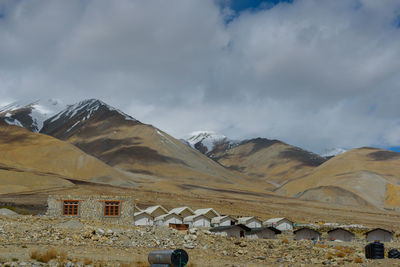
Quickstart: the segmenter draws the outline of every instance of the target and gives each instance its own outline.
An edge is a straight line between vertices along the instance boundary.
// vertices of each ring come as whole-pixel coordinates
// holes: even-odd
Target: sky
[[[117,0],[45,0],[27,1],[0,0],[0,106],[14,101],[55,98],[71,104],[87,98],[97,98],[124,111],[142,122],[151,124],[180,139],[195,131],[206,130],[223,134],[233,139],[260,137],[276,139],[316,152],[332,147],[351,148],[364,146],[387,147],[400,147],[400,0],[295,0],[291,1],[197,0]]]

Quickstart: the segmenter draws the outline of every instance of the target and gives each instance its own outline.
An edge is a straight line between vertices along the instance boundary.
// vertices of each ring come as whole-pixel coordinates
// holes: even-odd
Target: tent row
[[[264,222],[253,216],[249,217],[241,217],[236,219],[228,215],[221,215],[213,209],[209,208],[193,210],[188,206],[176,208],[169,211],[161,205],[155,205],[142,210],[138,210],[134,215],[135,225],[141,226],[146,225],[156,225],[160,226],[163,225],[167,226],[170,224],[187,224],[191,227],[207,227],[230,226],[238,224],[244,225],[250,228],[273,227],[281,231],[293,230],[293,222],[292,222],[286,218],[276,218],[270,219]]]
[[[375,228],[365,233],[368,242],[378,241],[383,242],[389,242],[393,241],[393,232],[383,229],[379,228]],[[341,228],[336,228],[327,232],[328,234],[328,240],[332,241],[336,241],[349,242],[353,241],[355,237],[355,234],[348,230]],[[321,240],[322,235],[319,231],[306,227],[298,229],[293,232],[295,236],[294,239],[297,240],[313,240],[317,241]]]

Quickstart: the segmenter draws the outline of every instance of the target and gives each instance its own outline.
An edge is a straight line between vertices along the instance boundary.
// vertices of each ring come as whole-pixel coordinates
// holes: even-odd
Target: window
[[[105,216],[119,216],[120,210],[120,201],[105,201],[104,217]]]
[[[63,215],[76,216],[78,216],[79,201],[64,201],[63,211]]]

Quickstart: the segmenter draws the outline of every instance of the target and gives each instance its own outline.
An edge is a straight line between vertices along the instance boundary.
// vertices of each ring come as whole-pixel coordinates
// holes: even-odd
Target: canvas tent
[[[169,224],[182,224],[183,220],[184,219],[180,216],[174,213],[168,213],[170,214],[166,214],[156,217],[154,220],[154,225],[161,226],[169,226]]]
[[[293,222],[286,218],[271,218],[263,223],[264,226],[270,226],[274,227],[279,230],[284,231],[292,231],[293,229]]]
[[[236,238],[245,237],[246,232],[251,230],[250,228],[244,225],[240,224],[236,225],[224,226],[220,226],[209,229],[211,230],[209,231],[223,236],[230,237],[238,237]]]
[[[214,227],[221,226],[226,226],[233,225],[238,221],[232,217],[226,215],[224,216],[220,216],[212,218],[211,223]]]
[[[156,206],[152,206],[145,209],[143,211],[149,214],[154,217],[158,217],[162,215],[168,214],[168,212],[163,206],[159,205],[154,205]]]
[[[336,228],[329,231],[328,232],[329,240],[334,241],[338,241],[349,242],[353,241],[355,234],[345,229],[341,228]]]
[[[238,224],[243,224],[247,226],[247,227],[254,228],[258,228],[262,226],[262,222],[256,218],[254,217],[240,217],[242,218],[238,218]]]
[[[204,215],[211,219],[215,217],[221,216],[212,208],[207,208],[205,209],[198,209],[193,212],[197,215]]]
[[[184,218],[188,217],[189,216],[195,215],[194,211],[189,207],[185,206],[186,207],[181,207],[175,208],[169,211],[169,213],[174,213],[179,215],[183,217]]]
[[[380,228],[376,228],[366,233],[366,237],[368,242],[378,241],[385,242],[391,242],[393,239],[393,232]]]
[[[189,227],[210,227],[211,221],[207,216],[203,215],[199,214],[201,215],[194,215],[186,217],[183,221],[184,223],[189,225]]]
[[[251,230],[246,232],[246,234],[245,232],[246,238],[257,239],[274,239],[276,238],[276,234],[280,234],[281,232],[281,231],[273,227],[260,227],[258,228],[251,228]]]
[[[154,223],[154,217],[147,213],[143,211],[138,212],[134,213],[134,225],[140,226],[144,226],[153,225]]]
[[[311,240],[320,240],[321,238],[321,233],[313,229],[304,227],[305,228],[301,228],[293,232],[295,235],[295,240],[300,240],[304,239]]]

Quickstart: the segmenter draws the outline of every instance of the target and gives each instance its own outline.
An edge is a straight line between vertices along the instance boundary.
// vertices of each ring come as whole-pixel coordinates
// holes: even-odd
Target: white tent
[[[184,218],[184,223],[189,225],[189,227],[210,227],[211,220],[206,216],[204,215],[199,214],[201,215],[194,215]]]
[[[266,226],[270,226],[274,227],[279,230],[284,231],[289,231],[293,230],[293,222],[286,218],[271,218],[271,219],[264,221],[263,225]]]
[[[247,226],[247,227],[254,228],[258,228],[262,226],[262,222],[260,220],[253,216],[254,217],[244,217],[238,218],[238,224],[243,224]]]
[[[160,226],[164,225],[165,226],[169,226],[169,224],[182,224],[183,222],[183,218],[180,216],[174,213],[168,213],[170,214],[166,214],[156,217],[154,220],[154,225]]]
[[[153,225],[154,223],[154,217],[147,213],[143,211],[138,212],[134,213],[134,224],[138,226],[144,226]]]

